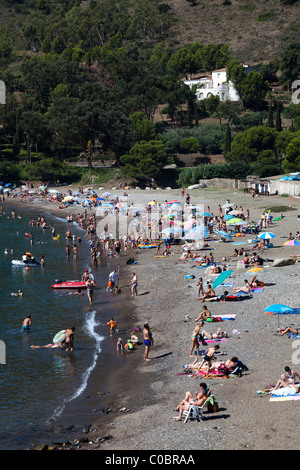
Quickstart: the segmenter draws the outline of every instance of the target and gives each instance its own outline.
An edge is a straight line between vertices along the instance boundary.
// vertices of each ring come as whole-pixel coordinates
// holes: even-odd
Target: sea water
[[[48,227],[51,221],[60,237],[58,241],[52,238],[51,230],[29,226],[29,220],[37,218],[37,212],[15,208],[16,217],[12,218],[9,207],[0,217],[0,340],[5,346],[5,363],[0,363],[0,449],[25,449],[35,433],[48,423],[54,420],[63,413],[65,405],[82,393],[86,386],[88,378],[95,366],[102,347],[103,336],[96,331],[99,325],[94,308],[89,305],[87,295],[68,295],[73,291],[55,290],[50,287],[56,279],[67,280],[79,280],[84,270],[91,264],[90,249],[88,243],[84,238],[84,232],[75,224],[70,226],[64,218],[57,218],[43,211]],[[75,349],[73,353],[57,349],[32,349],[30,345],[45,345],[52,342],[54,335],[61,330],[75,326]],[[46,265],[27,268],[12,265],[12,259],[20,259],[24,251],[30,251],[38,261],[44,256]],[[71,257],[67,258],[65,250],[66,246],[65,233],[68,228],[83,239],[82,243],[78,244],[79,252],[77,260],[73,260],[72,250],[74,242],[70,242]],[[30,313],[32,322],[31,331],[22,331],[21,326],[24,319]],[[17,292],[20,288],[23,292],[23,297],[10,296],[12,292]],[[24,235],[29,232],[33,233],[34,245],[30,244],[30,238]]]

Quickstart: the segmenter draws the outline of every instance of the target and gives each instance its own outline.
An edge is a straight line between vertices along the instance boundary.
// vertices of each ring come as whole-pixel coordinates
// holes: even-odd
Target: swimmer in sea
[[[22,331],[28,331],[30,330],[31,322],[32,324],[31,319],[31,315],[29,314],[24,320],[22,324]]]
[[[22,290],[18,290],[18,292],[16,293],[11,293],[11,296],[22,297],[23,295],[23,294]]]
[[[65,342],[60,342],[62,343],[53,344],[51,343],[43,346],[33,345],[30,347],[33,349],[47,348],[48,349],[63,348],[67,347],[66,346]]]

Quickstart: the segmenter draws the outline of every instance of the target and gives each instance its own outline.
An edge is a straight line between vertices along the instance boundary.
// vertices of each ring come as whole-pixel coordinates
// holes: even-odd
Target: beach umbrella
[[[172,201],[168,201],[166,204],[170,205],[175,204],[181,205],[180,204],[180,202],[176,200],[171,200]]]
[[[238,215],[243,214],[243,211],[241,210],[233,210],[228,213],[231,215]]]
[[[106,192],[102,193],[102,196],[107,197],[107,196],[111,196],[111,193],[109,192]]]
[[[230,225],[242,225],[246,222],[242,219],[238,218],[235,217],[231,219],[226,221],[227,224]]]
[[[290,314],[294,313],[294,309],[288,306],[281,304],[273,304],[263,310],[268,314],[266,315],[278,315],[278,328],[279,326],[279,315],[284,314]]]
[[[216,232],[221,238],[228,239],[232,239],[232,238],[230,234],[224,231],[220,230],[215,230],[215,234]]]
[[[300,245],[300,241],[293,239],[295,240],[289,240],[289,241],[284,243],[284,245],[291,246],[293,247],[293,258],[294,256],[294,246],[298,246]]]
[[[201,212],[200,211],[199,216],[210,217],[211,217],[211,214],[207,212]]]
[[[170,237],[172,235],[177,235],[175,234],[182,235],[182,228],[178,227],[169,227],[164,229],[159,233],[165,237],[166,238]]]
[[[234,207],[237,205],[234,203],[232,203],[228,202],[230,203],[226,203],[221,207],[225,209],[227,208]]]
[[[224,283],[224,281],[230,277],[233,272],[233,270],[227,270],[229,271],[225,271],[220,274],[219,275],[214,281],[212,287],[214,289]]]
[[[192,228],[195,221],[195,219],[191,219],[187,221],[184,224],[184,229],[185,231],[189,231]]]
[[[259,236],[258,234],[258,238],[263,239],[268,239],[275,238],[276,235],[274,233],[268,232],[265,232],[261,233]]]
[[[73,196],[69,196],[71,195],[64,197],[65,198],[61,201],[64,202],[65,202],[73,200]]]
[[[209,231],[206,226],[202,225],[198,225],[198,226],[192,228],[185,234],[184,239],[199,239],[208,237],[209,233]]]
[[[300,241],[293,239],[294,240],[290,240],[284,243],[284,245],[292,246],[296,246],[300,245]]]
[[[179,204],[174,203],[170,205],[169,205],[168,209],[169,211],[173,211],[177,212],[177,213],[182,211],[181,205]]]
[[[225,220],[229,220],[234,218],[234,215],[228,214],[227,214],[223,217]]]
[[[7,185],[6,183],[4,187],[6,188],[12,185],[10,184],[12,183],[7,183]]]

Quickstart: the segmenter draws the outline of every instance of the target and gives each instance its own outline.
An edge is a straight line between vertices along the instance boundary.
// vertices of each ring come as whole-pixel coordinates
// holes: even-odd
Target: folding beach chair
[[[190,419],[199,422],[203,420],[203,415],[202,411],[203,405],[200,407],[196,405],[190,404],[189,407],[189,409],[185,411],[183,411],[184,423],[186,423],[188,419]]]
[[[193,404],[190,404],[189,408],[190,409],[183,411],[184,423],[189,419],[199,422],[199,421],[203,421],[203,411],[202,413],[203,408],[209,404],[213,405],[215,401],[215,398],[213,394],[210,394],[207,398],[206,400],[201,407]]]

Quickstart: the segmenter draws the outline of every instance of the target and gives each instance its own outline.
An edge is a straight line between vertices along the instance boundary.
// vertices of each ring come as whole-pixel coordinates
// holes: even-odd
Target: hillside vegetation
[[[0,79],[6,83],[6,105],[0,105],[0,180],[32,179],[70,181],[81,178],[94,180],[107,174],[106,162],[114,162],[114,174],[144,182],[163,179],[163,168],[173,162],[176,154],[201,155],[208,161],[210,156],[222,155],[227,165],[226,172],[232,176],[254,172],[265,175],[300,169],[300,105],[291,101],[291,85],[300,75],[300,39],[297,24],[300,11],[300,0],[246,1],[225,0],[205,2],[201,0],[69,0],[62,2],[55,0],[0,0]],[[183,84],[182,78],[191,74],[206,73],[222,67],[227,67],[227,76],[234,84],[241,98],[238,103],[222,102],[215,95],[200,102],[195,100],[195,92]],[[193,181],[201,176],[224,174],[225,167],[216,164],[212,170],[206,165],[194,172],[180,171],[178,183]],[[71,164],[87,161],[88,173]],[[246,75],[244,63],[256,66],[254,70]]]

